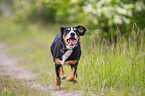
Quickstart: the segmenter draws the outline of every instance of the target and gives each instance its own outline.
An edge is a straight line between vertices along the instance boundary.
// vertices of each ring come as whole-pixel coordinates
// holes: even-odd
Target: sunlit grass
[[[137,30],[133,30],[134,36],[129,38],[128,42],[122,37],[118,39],[118,41],[115,46],[110,46],[104,38],[104,40],[105,44],[101,45],[92,46],[92,48],[89,46],[84,46],[86,47],[81,49],[83,49],[83,55],[79,65],[79,75],[82,77],[78,80],[80,85],[83,89],[92,90],[99,90],[97,89],[106,90],[112,90],[116,91],[118,90],[122,91],[125,96],[125,91],[127,96],[128,95],[133,94],[143,95],[145,91],[144,86],[144,75],[145,69],[144,71],[145,61],[145,56],[144,43],[143,45],[144,40],[143,35],[142,37],[143,33],[142,31],[139,36],[139,31]],[[91,44],[91,41],[89,41],[89,44]],[[137,45],[137,42],[141,42],[139,43]],[[126,89],[124,90],[119,90],[121,89]],[[96,42],[97,43],[101,41]],[[93,44],[94,40],[92,43]]]
[[[28,81],[22,80],[18,80],[12,77],[8,76],[0,76],[0,95],[3,96],[37,96],[38,94],[42,96],[45,95],[47,95],[49,92],[46,93],[45,91],[45,93],[40,91],[41,90],[32,89],[30,86],[26,85],[30,82]]]
[[[102,41],[98,39],[95,41],[87,34],[81,38],[82,50],[82,55],[79,63],[77,73],[78,71],[78,80],[77,78],[78,84],[74,85],[69,82],[64,81],[62,82],[67,89],[80,90],[89,91],[98,94],[103,94],[112,96],[113,95],[121,95],[119,96],[126,95],[145,95],[145,87],[144,89],[145,81],[144,83],[145,74],[144,76],[145,70],[144,68],[145,64],[145,54],[144,36],[143,31],[132,29],[132,35],[126,40],[122,37],[118,37],[115,45],[115,41],[112,41],[110,45],[107,40],[103,39]],[[13,57],[18,58],[19,62],[19,65],[29,69],[36,73],[39,73],[38,77],[35,79],[42,83],[50,84],[50,82],[54,83],[55,78],[54,63],[49,49],[52,42],[55,36],[59,31],[59,27],[62,25],[41,25],[33,24],[25,25],[12,23],[11,21],[3,22],[6,21],[2,19],[0,20],[4,23],[0,23],[0,38],[1,42],[4,42],[8,44],[8,54]],[[64,67],[66,74],[69,75],[70,73],[70,67]]]

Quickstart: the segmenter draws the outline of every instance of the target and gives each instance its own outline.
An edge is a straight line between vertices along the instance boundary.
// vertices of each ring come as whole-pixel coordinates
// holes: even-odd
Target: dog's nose
[[[69,34],[72,36],[73,36],[76,34],[74,33]]]

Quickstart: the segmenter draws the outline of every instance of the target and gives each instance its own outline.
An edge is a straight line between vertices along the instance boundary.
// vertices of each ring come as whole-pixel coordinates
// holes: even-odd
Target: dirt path
[[[23,79],[28,79],[29,78],[30,79],[34,77],[36,75],[34,74],[33,73],[29,71],[24,68],[18,66],[18,61],[15,59],[10,58],[6,53],[6,49],[5,51],[6,47],[6,45],[1,43],[0,44],[0,75],[8,75],[16,78]]]
[[[3,76],[11,76],[18,79],[31,79],[37,76],[37,75],[29,71],[25,68],[23,68],[19,66],[18,65],[18,60],[13,58],[10,58],[6,52],[6,50],[7,46],[5,44],[1,43],[0,44],[0,75]],[[26,84],[31,88],[32,88],[43,91],[47,91],[51,94],[48,95],[57,96],[80,96],[84,94],[84,92],[83,91],[79,91],[69,90],[69,91],[66,89],[61,89],[59,90],[55,87],[51,85],[41,84],[36,84],[33,82],[29,83]]]

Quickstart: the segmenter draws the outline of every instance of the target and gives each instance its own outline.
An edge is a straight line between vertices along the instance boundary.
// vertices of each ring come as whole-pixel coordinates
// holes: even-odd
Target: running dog
[[[81,55],[81,51],[80,40],[79,40],[81,35],[82,37],[85,34],[86,30],[86,28],[80,25],[79,25],[75,27],[61,27],[60,30],[61,32],[57,34],[53,42],[52,41],[51,49],[50,47],[53,58],[54,63],[55,61],[55,71],[56,75],[55,80],[56,85],[60,88],[61,84],[61,79],[66,79],[70,81],[75,84],[77,82],[76,80],[77,74],[76,72],[79,60]],[[66,76],[64,71],[63,69],[63,65],[71,66],[71,74],[68,76]],[[61,74],[61,78],[60,76]]]

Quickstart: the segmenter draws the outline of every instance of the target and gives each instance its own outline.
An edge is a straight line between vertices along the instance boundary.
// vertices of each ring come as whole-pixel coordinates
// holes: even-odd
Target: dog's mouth
[[[67,42],[72,46],[77,44],[78,40],[77,39],[72,37],[72,38],[67,39]]]

